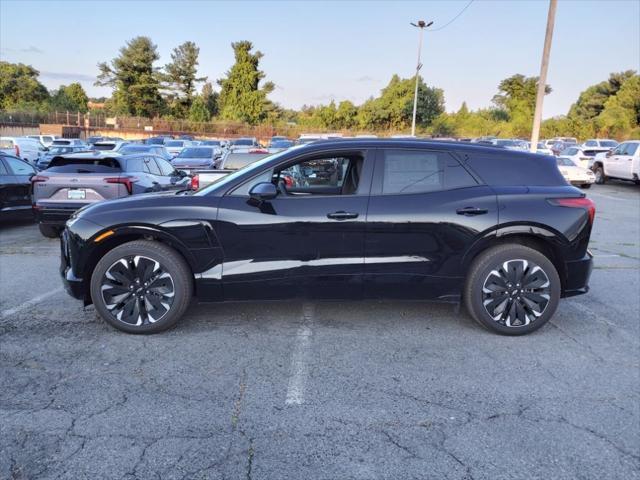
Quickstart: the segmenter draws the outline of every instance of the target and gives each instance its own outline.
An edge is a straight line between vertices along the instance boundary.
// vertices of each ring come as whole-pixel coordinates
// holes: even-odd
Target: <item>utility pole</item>
[[[432,25],[433,21],[429,22],[427,25],[425,21],[421,20],[417,24],[413,23],[410,24],[414,27],[419,28],[420,31],[419,36],[418,57],[417,62],[415,78],[415,87],[413,108],[412,123],[411,135],[415,136],[416,121],[417,107],[418,89],[419,81],[419,72],[422,66],[420,62],[421,58],[421,52],[423,36],[424,29]]]
[[[539,137],[543,103],[546,87],[546,83],[550,52],[553,34],[557,4],[557,0],[550,0],[547,21],[546,31],[540,72],[532,130],[530,151],[536,154]]]

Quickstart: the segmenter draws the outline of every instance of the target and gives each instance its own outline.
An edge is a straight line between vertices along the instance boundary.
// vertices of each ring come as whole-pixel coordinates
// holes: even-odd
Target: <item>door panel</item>
[[[362,168],[357,172],[358,188],[353,191],[344,187],[342,195],[294,194],[284,187],[284,181],[276,174],[273,182],[280,184],[281,194],[272,200],[257,202],[244,195],[226,195],[220,202],[216,230],[224,251],[224,262],[220,274],[226,299],[311,297],[316,298],[356,298],[361,296],[364,259],[364,241],[368,196],[373,164],[365,152],[355,152],[356,156],[362,161]],[[309,187],[305,173],[295,172],[291,165],[282,165],[281,170],[292,190]],[[342,173],[334,176],[334,180],[343,182]],[[242,192],[250,190],[242,186],[237,190]],[[298,162],[308,161],[303,157]]]
[[[385,173],[383,151],[377,159],[373,191],[368,206],[365,252],[365,296],[375,298],[447,298],[461,285],[463,273],[461,269],[462,260],[465,253],[482,233],[498,224],[497,197],[491,188],[477,184],[453,158],[445,154],[440,163],[442,170],[441,188],[448,184],[459,188],[402,194],[383,194],[382,179]],[[422,188],[437,188],[430,184],[424,184]]]

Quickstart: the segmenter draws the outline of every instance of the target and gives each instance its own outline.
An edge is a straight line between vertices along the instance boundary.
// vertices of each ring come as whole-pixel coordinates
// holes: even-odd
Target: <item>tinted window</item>
[[[602,147],[606,147],[611,148],[615,147],[619,144],[617,142],[613,141],[601,141],[600,143]]]
[[[590,140],[585,143],[586,146],[598,146],[597,143],[597,141],[591,140]]]
[[[183,141],[168,141],[170,142],[165,142],[165,146],[170,147],[181,147],[185,144],[184,143]]]
[[[35,173],[35,169],[28,164],[16,158],[10,157],[4,157],[4,158],[8,165],[15,175],[30,175]]]
[[[155,160],[159,167],[162,175],[168,176],[172,175],[175,170],[175,169],[170,163],[165,160],[160,158],[156,158]]]
[[[516,152],[506,153],[466,152],[461,154],[467,157],[466,163],[489,185],[513,186],[557,186],[566,184],[557,168],[555,157]]]
[[[558,166],[575,166],[575,165],[570,159],[561,157],[557,159],[557,162]]]
[[[0,159],[0,175],[7,175],[8,173],[8,172],[3,162]]]
[[[427,192],[444,189],[444,163],[440,153],[404,150],[384,150],[384,167],[382,193],[387,194]]]
[[[181,153],[179,154],[178,158],[213,158],[213,149],[205,147],[204,148],[200,147],[196,147],[194,148],[187,148],[183,149]]]
[[[126,169],[126,171],[131,172],[147,172],[147,169],[145,167],[144,162],[142,158],[132,158],[127,160]]]
[[[139,153],[147,152],[149,151],[151,147],[143,146],[123,146],[119,151],[120,153],[124,155],[128,154]],[[99,147],[96,148],[100,149]]]
[[[154,175],[161,175],[161,172],[159,168],[155,162],[153,157],[145,157],[145,161],[147,165],[147,167],[150,173]]]

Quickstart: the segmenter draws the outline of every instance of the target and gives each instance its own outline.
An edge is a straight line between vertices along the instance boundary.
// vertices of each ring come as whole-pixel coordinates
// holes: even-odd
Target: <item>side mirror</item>
[[[262,182],[255,185],[250,189],[249,194],[252,199],[261,202],[266,200],[270,200],[275,198],[278,194],[276,186],[272,183],[268,182]]]
[[[613,154],[613,150],[609,150],[606,154],[605,156],[607,157],[607,158],[612,156]]]

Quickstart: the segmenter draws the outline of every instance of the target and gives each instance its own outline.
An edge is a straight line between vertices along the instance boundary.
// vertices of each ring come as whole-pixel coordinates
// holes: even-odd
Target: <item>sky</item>
[[[428,85],[444,89],[447,112],[457,110],[465,100],[470,109],[488,107],[500,81],[518,72],[531,77],[539,74],[548,7],[547,0],[475,0],[451,23],[469,1],[237,1],[233,2],[195,1],[58,1],[0,0],[0,60],[33,65],[41,73],[41,80],[50,90],[78,80],[91,96],[109,96],[109,89],[94,86],[98,62],[112,60],[127,40],[139,35],[149,36],[157,45],[161,57],[158,66],[169,63],[171,49],[190,39],[200,47],[199,73],[215,83],[233,63],[231,41],[250,40],[264,55],[260,67],[277,88],[269,97],[286,108],[345,100],[359,104],[378,93],[396,73],[405,78],[415,75],[419,32],[409,24],[418,20],[433,21],[432,31],[425,31],[421,73]],[[640,72],[640,0],[559,0],[547,81],[554,91],[545,98],[543,118],[565,114],[582,90],[607,78],[610,72],[632,69]]]

